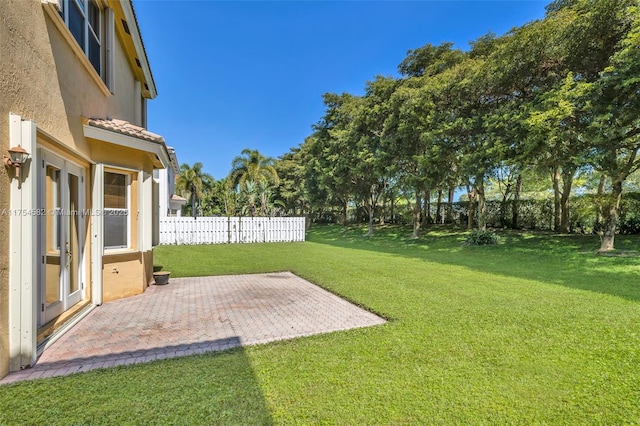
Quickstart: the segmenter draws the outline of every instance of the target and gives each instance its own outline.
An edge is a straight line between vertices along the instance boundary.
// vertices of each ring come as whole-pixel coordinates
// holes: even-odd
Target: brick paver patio
[[[322,333],[383,324],[383,319],[340,298],[288,272],[253,275],[225,276],[170,279],[170,284],[165,286],[152,286],[142,295],[106,303],[94,310],[44,352],[34,367],[7,375],[0,383],[63,375],[106,367],[146,362],[154,360],[227,349],[242,345],[249,345]]]

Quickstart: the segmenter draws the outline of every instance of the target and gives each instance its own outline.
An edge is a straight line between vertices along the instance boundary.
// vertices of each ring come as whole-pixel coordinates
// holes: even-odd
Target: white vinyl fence
[[[305,217],[196,217],[167,217],[159,219],[159,243],[179,245],[241,243],[280,242],[288,242],[305,241]]]

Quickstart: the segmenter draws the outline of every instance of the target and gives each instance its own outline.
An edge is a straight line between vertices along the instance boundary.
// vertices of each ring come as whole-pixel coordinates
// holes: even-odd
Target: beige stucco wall
[[[152,251],[145,252],[136,252],[108,255],[104,256],[103,281],[103,296],[105,302],[140,294],[145,290],[153,279],[153,270]],[[142,269],[143,274],[139,273]]]
[[[151,169],[149,159],[139,153],[133,156],[110,155],[100,150],[97,143],[91,144],[83,136],[82,117],[97,118],[119,118],[135,123],[138,116],[137,109],[135,79],[120,38],[115,36],[115,51],[116,69],[114,95],[108,95],[90,75],[86,67],[45,10],[40,0],[1,0],[0,6],[0,150],[4,156],[9,147],[9,132],[8,125],[10,112],[36,122],[38,128],[52,136],[55,143],[62,143],[85,157],[93,159],[96,152],[96,162],[103,161],[117,166],[122,159],[124,167]],[[0,241],[0,377],[7,375],[8,363],[9,304],[8,295],[8,263],[9,239],[3,237]],[[0,212],[9,208],[9,177],[5,168],[0,165]],[[0,235],[9,235],[9,216],[0,214]],[[139,275],[146,275],[145,254],[139,254]],[[89,170],[87,168],[87,188],[91,187]]]
[[[44,10],[39,0],[4,0],[0,5],[2,42],[0,49],[3,59],[0,64],[0,89],[3,94],[0,100],[1,123],[6,122],[9,111],[36,121],[39,128],[83,154],[89,154],[82,131],[81,118],[118,118],[132,122],[136,121],[135,100],[135,80],[119,38],[115,37],[115,54],[116,70],[114,95],[105,95],[69,44]]]
[[[143,277],[140,273],[143,267],[143,263],[142,254],[138,252],[131,252],[122,254],[108,255],[104,255],[103,282],[103,297],[105,302],[142,293],[146,287]]]
[[[114,254],[105,251],[103,271],[103,296],[105,302],[142,293],[152,280],[152,252],[141,252],[138,246],[137,236],[139,232],[139,185],[137,173],[131,173],[131,204],[130,209],[131,213],[130,224],[131,246],[129,251],[125,253],[118,251]],[[120,167],[146,171],[152,174],[153,166],[150,155],[135,150],[89,139],[94,159],[99,162],[105,162],[114,156],[122,159],[119,163]],[[106,171],[123,171],[118,169],[104,166]]]
[[[121,116],[116,118],[121,118],[139,126],[137,117],[140,115],[136,113],[137,108],[136,95],[136,83],[130,68],[124,51],[121,44],[116,42],[117,47],[114,53],[116,69],[116,73],[114,93],[119,95],[112,97]],[[86,115],[88,117],[107,117],[103,115],[98,116]]]

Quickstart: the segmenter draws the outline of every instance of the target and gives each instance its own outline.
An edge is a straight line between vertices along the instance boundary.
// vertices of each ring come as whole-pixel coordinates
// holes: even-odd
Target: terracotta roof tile
[[[141,127],[132,124],[124,120],[114,119],[97,119],[93,118],[88,120],[88,124],[94,127],[100,128],[133,137],[157,143],[165,143],[164,138],[161,136],[153,133]]]

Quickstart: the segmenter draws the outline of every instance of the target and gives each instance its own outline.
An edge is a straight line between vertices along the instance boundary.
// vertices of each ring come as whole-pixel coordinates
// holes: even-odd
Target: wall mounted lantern
[[[15,167],[17,169],[28,160],[29,154],[25,149],[18,145],[17,147],[13,147],[8,150],[9,157],[4,156],[4,163],[7,168],[11,167]]]

